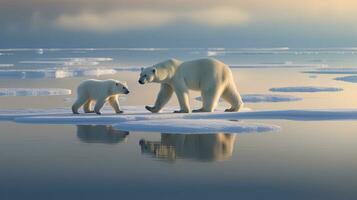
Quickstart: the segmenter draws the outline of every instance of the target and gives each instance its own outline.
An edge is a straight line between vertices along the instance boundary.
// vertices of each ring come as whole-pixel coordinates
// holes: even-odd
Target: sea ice
[[[308,86],[297,86],[295,87],[285,87],[275,88],[271,88],[270,91],[275,92],[297,92],[306,93],[323,92],[336,92],[344,90],[342,88],[330,87],[326,87]]]
[[[242,99],[244,103],[259,103],[268,102],[272,103],[273,102],[283,102],[298,101],[302,100],[302,98],[289,95],[270,94],[242,94]],[[202,101],[202,99],[203,98],[199,97],[194,98],[199,101]],[[220,101],[222,101],[221,98]]]

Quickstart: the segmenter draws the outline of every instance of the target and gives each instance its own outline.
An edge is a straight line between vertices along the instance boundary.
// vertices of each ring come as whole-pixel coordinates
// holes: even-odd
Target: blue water
[[[277,120],[265,120],[260,122],[281,126],[281,130],[277,132],[241,134],[231,134],[221,133],[197,135],[193,134],[181,135],[166,133],[128,132],[114,129],[110,126],[78,125],[23,124],[0,120],[0,199],[178,199],[357,199],[357,162],[356,158],[357,146],[357,123],[353,121],[314,121],[310,122]],[[44,76],[32,77],[22,77],[1,76],[1,71],[36,69],[34,70],[89,68],[109,69],[119,67],[133,67],[148,66],[172,57],[184,60],[206,57],[210,55],[232,65],[239,64],[251,64],[252,68],[236,69],[232,70],[240,92],[258,94],[269,93],[269,89],[275,87],[308,86],[320,86],[344,88],[342,92],[292,94],[303,100],[290,102],[256,103],[247,103],[246,106],[254,110],[334,108],[356,109],[357,85],[333,80],[342,75],[319,75],[311,79],[310,74],[300,73],[305,70],[313,70],[323,65],[335,67],[357,67],[357,49],[291,49],[285,48],[263,49],[213,49],[190,48],[186,49],[42,49],[0,49],[0,64],[13,64],[14,66],[0,68],[0,88],[20,87],[25,88],[61,88],[74,90],[81,81],[90,78],[113,78],[127,81],[132,93],[121,103],[122,107],[136,105],[140,106],[153,105],[159,86],[154,84],[142,86],[137,83],[138,71],[119,71],[118,73],[99,76],[48,77]],[[48,96],[0,96],[0,113],[4,115],[5,109],[35,108],[44,110],[59,107],[70,108],[75,97],[75,93],[70,95]],[[283,65],[306,64],[311,66],[304,67],[254,68],[262,64],[279,64]],[[111,58],[97,63],[88,63],[88,58]],[[86,62],[74,62],[73,58],[87,58]],[[174,96],[168,105],[178,105]],[[199,105],[191,96],[192,104]]]

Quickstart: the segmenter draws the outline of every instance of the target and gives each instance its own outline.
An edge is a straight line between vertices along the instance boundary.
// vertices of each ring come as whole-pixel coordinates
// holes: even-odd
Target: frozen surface
[[[242,97],[243,102],[248,103],[254,103],[273,102],[283,102],[298,101],[302,100],[302,98],[289,95],[270,94],[243,94]],[[199,101],[202,101],[202,97],[196,97],[195,99]],[[219,100],[222,101],[222,99]]]
[[[71,90],[67,89],[57,88],[0,88],[0,96],[44,96],[63,95],[69,95],[71,94]]]
[[[343,91],[343,89],[341,88],[332,87],[328,87],[310,86],[298,86],[294,87],[285,87],[275,88],[271,88],[270,91],[275,92],[299,92],[306,93],[323,92],[336,92]]]
[[[339,77],[335,78],[335,80],[344,81],[346,82],[357,83],[357,76],[355,75],[353,76],[349,76]]]
[[[189,114],[185,113],[172,113],[172,111],[176,109],[170,108],[166,109],[162,113],[154,114],[145,111],[143,107],[131,106],[124,108],[125,114],[113,114],[112,108],[106,107],[103,111],[104,115],[86,114],[73,115],[68,108],[49,109],[9,110],[0,110],[0,120],[8,120],[17,122],[28,123],[53,124],[118,124],[125,123],[125,127],[132,125],[135,129],[142,121],[145,126],[151,122],[166,124],[165,127],[174,124],[173,120],[187,120],[184,122],[188,124],[197,122],[190,122],[193,120],[208,120],[206,124],[201,123],[201,127],[209,126],[209,120],[219,120],[222,124],[222,126],[228,123],[228,120],[258,120],[262,119],[269,120],[273,120],[277,119],[284,120],[311,121],[340,120],[357,120],[357,109],[343,110],[339,109],[319,110],[311,110],[307,109],[301,110],[273,110],[251,111],[245,110],[238,112],[229,113],[220,111],[212,113],[193,113]],[[126,123],[131,121],[133,123]]]

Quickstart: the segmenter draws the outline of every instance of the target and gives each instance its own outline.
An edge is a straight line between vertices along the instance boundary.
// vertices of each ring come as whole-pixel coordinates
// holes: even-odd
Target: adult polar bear
[[[221,97],[232,105],[230,108],[225,110],[227,112],[236,112],[244,105],[240,95],[237,90],[233,76],[229,66],[218,60],[209,58],[204,59],[201,59],[184,62],[175,59],[171,59],[157,64],[151,67],[143,68],[140,75],[139,83],[142,84],[154,82],[161,84],[161,88],[153,107],[146,106],[146,109],[154,113],[159,112],[168,101],[174,92],[176,93],[180,106],[180,110],[174,112],[187,113],[191,112],[189,101],[189,90],[196,90],[201,91],[201,93],[203,104],[202,108],[192,111],[195,112],[213,112],[216,107],[218,102]]]

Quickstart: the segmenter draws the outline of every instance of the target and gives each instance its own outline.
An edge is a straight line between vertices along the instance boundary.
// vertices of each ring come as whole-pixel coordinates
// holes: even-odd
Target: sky
[[[357,1],[349,0],[224,0],[124,0],[0,0],[0,48],[33,47],[132,47],[353,47],[357,46],[357,11]]]

